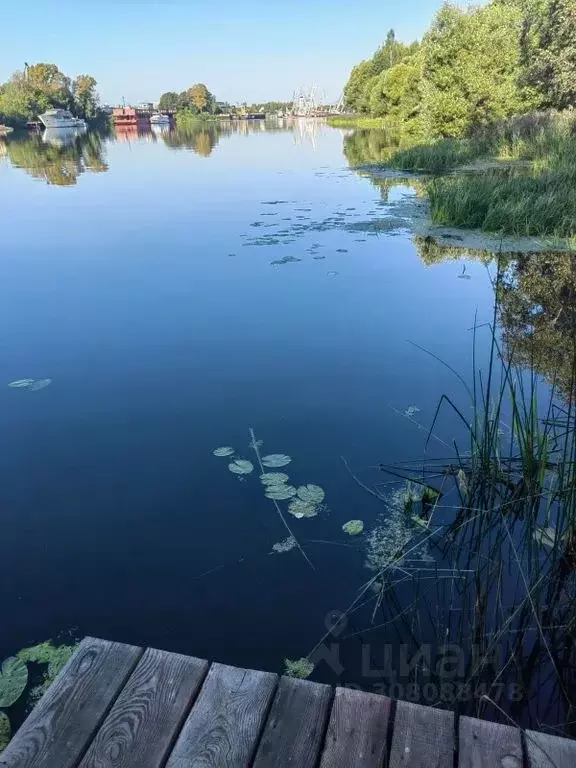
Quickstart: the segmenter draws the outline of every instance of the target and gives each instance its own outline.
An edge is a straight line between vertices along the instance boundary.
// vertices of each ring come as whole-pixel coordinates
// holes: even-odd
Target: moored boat
[[[84,120],[74,117],[69,110],[61,109],[51,109],[39,116],[39,119],[47,129],[62,128],[71,128],[86,127],[86,124]]]
[[[165,114],[161,113],[156,113],[151,116],[150,121],[151,125],[160,126],[170,126],[171,120],[169,116]]]

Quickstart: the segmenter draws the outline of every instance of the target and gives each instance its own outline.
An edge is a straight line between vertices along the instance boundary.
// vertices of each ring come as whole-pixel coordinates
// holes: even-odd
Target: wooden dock
[[[1,768],[250,768],[455,768],[525,768],[574,768],[576,764],[576,742],[464,716],[455,721],[454,713],[388,699],[382,696],[278,676],[271,673],[236,668],[172,653],[87,638],[28,718],[0,758]]]

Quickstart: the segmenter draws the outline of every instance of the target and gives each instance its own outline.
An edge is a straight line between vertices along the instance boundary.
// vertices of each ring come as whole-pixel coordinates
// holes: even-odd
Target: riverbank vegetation
[[[390,146],[382,148],[377,162],[398,170],[444,176],[425,183],[434,223],[514,235],[572,237],[576,234],[576,117],[572,109],[576,106],[576,3],[572,0],[491,0],[486,5],[463,8],[445,4],[421,41],[407,45],[396,40],[393,30],[372,58],[354,66],[344,92],[347,106],[363,119],[381,119],[391,139]],[[475,164],[474,172],[450,174],[453,170]]]
[[[364,116],[350,115],[335,115],[327,118],[327,123],[333,127],[354,128],[386,128],[385,119],[381,118]]]
[[[388,163],[392,168],[443,175],[425,182],[426,191],[430,200],[432,220],[437,224],[486,230],[504,234],[571,238],[576,232],[576,113],[569,110],[561,113],[535,113],[500,122],[475,132],[468,139],[446,139],[401,150],[391,156]],[[449,173],[454,169],[469,164],[469,172]]]
[[[465,137],[473,129],[537,109],[564,109],[576,105],[576,5],[573,0],[491,0],[488,4],[465,9],[447,4],[437,13],[430,28],[421,41],[406,44],[398,41],[391,29],[385,42],[372,57],[353,67],[344,92],[347,107],[359,115],[384,118],[391,124],[400,125],[405,133],[428,138]]]
[[[7,82],[0,84],[0,123],[15,127],[24,127],[27,122],[37,120],[39,115],[51,108],[69,109],[75,116],[95,122],[106,118],[100,107],[99,98],[96,89],[97,81],[90,75],[79,75],[73,79],[63,73],[54,63],[39,63],[25,66],[24,70],[15,72]]]

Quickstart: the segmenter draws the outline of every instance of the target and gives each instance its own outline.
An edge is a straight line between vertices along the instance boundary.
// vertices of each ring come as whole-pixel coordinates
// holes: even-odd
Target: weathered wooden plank
[[[529,768],[574,768],[576,764],[576,741],[529,730],[525,732],[525,742]]]
[[[213,664],[167,764],[167,768],[247,768],[251,763],[278,680],[275,674],[236,668],[220,664]]]
[[[71,768],[77,764],[141,656],[142,648],[91,638],[86,638],[45,695],[37,705],[0,758],[1,768]]]
[[[161,768],[173,744],[191,704],[206,674],[209,665],[207,661],[153,649],[149,649],[145,653],[120,694],[114,706],[98,732],[79,768]]]
[[[315,768],[321,749],[333,691],[330,686],[290,678],[282,677],[267,720],[254,763],[254,768]]]
[[[454,713],[407,702],[398,701],[394,722],[392,744],[390,756],[390,768],[452,768],[454,760]]]
[[[387,755],[387,736],[390,713],[391,701],[386,697],[344,688],[337,688],[325,742],[320,768],[383,768]]]
[[[459,719],[458,735],[459,757],[459,768],[478,768],[485,766],[492,766],[500,768],[522,768],[523,762],[523,755],[520,730],[510,726],[463,716]]]

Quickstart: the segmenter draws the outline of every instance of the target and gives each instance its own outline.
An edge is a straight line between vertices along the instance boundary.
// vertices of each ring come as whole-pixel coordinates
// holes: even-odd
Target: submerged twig
[[[275,499],[271,499],[281,520],[289,534],[295,541],[297,547],[308,564],[313,570],[317,570],[300,544],[286,520],[277,501]],[[262,475],[266,471],[262,463],[259,449],[254,430],[251,426],[249,429],[251,437],[251,446],[256,454]]]

